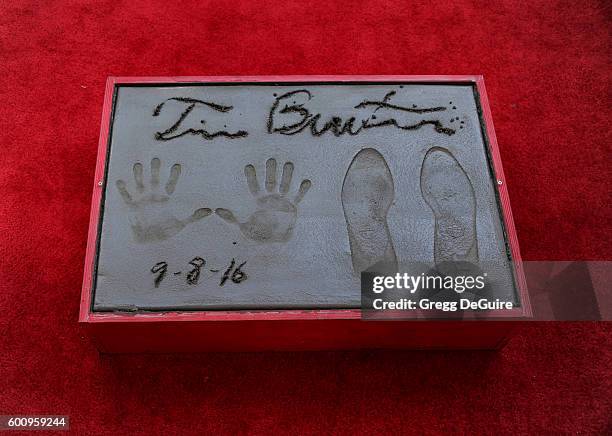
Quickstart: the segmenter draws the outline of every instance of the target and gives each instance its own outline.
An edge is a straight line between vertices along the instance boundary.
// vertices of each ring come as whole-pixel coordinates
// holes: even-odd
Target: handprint
[[[274,192],[277,187],[277,178],[276,159],[270,158],[266,163],[265,187],[267,194],[260,193],[260,188],[257,179],[255,167],[251,165],[247,165],[244,170],[248,187],[252,195],[256,197],[257,209],[243,224],[239,222],[231,211],[221,208],[215,210],[216,214],[229,223],[238,225],[244,236],[252,240],[260,242],[286,242],[291,238],[297,215],[297,205],[304,197],[311,186],[311,181],[306,179],[301,182],[296,196],[292,199],[287,198],[291,183],[294,166],[292,162],[286,162],[283,167],[280,183],[278,187],[278,193]]]
[[[194,211],[192,215],[184,219],[176,218],[167,204],[176,187],[181,171],[181,164],[174,164],[171,169],[169,178],[164,188],[165,193],[160,190],[160,172],[161,160],[154,157],[151,161],[150,180],[150,188],[147,193],[143,180],[143,165],[139,162],[135,163],[133,167],[135,186],[138,198],[134,198],[127,189],[126,183],[122,180],[117,180],[116,185],[124,201],[130,210],[130,222],[135,240],[140,243],[159,241],[167,239],[177,234],[188,225],[201,219],[211,214],[212,210],[208,208],[201,208]]]

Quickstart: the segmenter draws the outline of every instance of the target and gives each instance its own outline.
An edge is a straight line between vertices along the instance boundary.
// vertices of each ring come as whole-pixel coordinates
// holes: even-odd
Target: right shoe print
[[[434,241],[434,261],[439,272],[446,275],[462,274],[473,274],[478,268],[477,264],[479,260],[476,226],[476,199],[473,187],[465,171],[457,160],[447,149],[440,147],[432,147],[425,155],[421,169],[420,182],[422,196],[433,212],[435,220]]]

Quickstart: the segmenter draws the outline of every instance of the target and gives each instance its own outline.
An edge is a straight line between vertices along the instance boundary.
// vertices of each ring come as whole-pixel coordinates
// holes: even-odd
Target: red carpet
[[[79,434],[292,433],[370,433],[402,431],[420,433],[603,434],[612,430],[612,329],[609,324],[581,323],[534,324],[521,331],[501,352],[353,352],[132,356],[99,356],[76,323],[104,86],[107,75],[405,74],[481,74],[485,76],[523,255],[527,259],[611,259],[610,147],[612,143],[610,73],[612,8],[603,1],[443,1],[426,6],[403,2],[311,2],[247,1],[183,2],[181,10],[167,1],[73,1],[57,2],[5,1],[0,12],[1,142],[0,171],[0,413],[70,414],[72,430]]]

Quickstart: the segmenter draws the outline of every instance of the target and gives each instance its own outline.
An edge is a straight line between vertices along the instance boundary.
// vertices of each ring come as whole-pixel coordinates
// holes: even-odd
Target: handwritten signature
[[[346,134],[353,136],[367,129],[387,127],[392,127],[402,130],[416,130],[427,125],[432,125],[437,133],[452,135],[456,132],[453,128],[444,127],[440,120],[429,120],[423,119],[416,123],[402,124],[393,116],[387,116],[378,121],[375,113],[381,109],[387,110],[391,112],[403,112],[415,114],[420,114],[440,112],[447,110],[444,106],[426,108],[398,106],[389,102],[396,93],[395,91],[388,92],[382,100],[365,100],[355,106],[354,109],[374,108],[373,112],[358,122],[356,115],[345,119],[338,116],[333,116],[325,122],[321,122],[322,115],[320,113],[312,114],[304,104],[312,99],[312,93],[305,89],[289,92],[277,97],[269,113],[267,128],[268,133],[278,133],[286,135],[294,135],[308,128],[313,136],[320,136],[330,131],[334,136],[340,136]],[[290,105],[286,102],[292,98],[297,99],[301,97],[307,101],[298,103],[294,100]],[[294,116],[293,121],[287,120],[287,116]],[[282,123],[277,120],[284,115]]]
[[[335,136],[349,135],[354,136],[366,130],[380,128],[393,128],[405,131],[413,131],[431,125],[435,132],[451,136],[457,133],[455,129],[445,126],[440,119],[425,117],[425,115],[434,115],[447,110],[446,106],[424,107],[399,105],[391,102],[397,91],[388,91],[381,100],[364,100],[353,107],[358,113],[345,118],[335,115],[324,118],[321,113],[313,113],[307,106],[314,96],[308,89],[298,89],[275,97],[268,114],[267,125],[267,133],[272,134],[295,135],[308,130],[315,138],[329,132]],[[168,141],[188,135],[200,136],[203,140],[211,140],[220,137],[235,139],[247,137],[249,133],[245,130],[208,130],[206,119],[199,120],[199,127],[193,127],[194,109],[198,107],[206,108],[218,113],[230,113],[235,107],[214,102],[185,97],[171,97],[157,105],[152,113],[156,118],[169,101],[181,103],[183,110],[167,129],[155,133],[155,140]],[[415,122],[402,122],[397,116],[406,115],[420,115],[421,119]],[[369,110],[364,115],[363,110]]]
[[[234,132],[230,132],[223,130],[210,132],[205,129],[206,120],[200,120],[202,127],[197,129],[189,128],[179,130],[187,117],[189,116],[196,106],[202,106],[207,107],[217,112],[226,113],[232,110],[234,106],[226,106],[216,103],[191,98],[181,97],[172,97],[159,104],[153,111],[153,116],[159,116],[164,105],[169,101],[176,101],[184,104],[185,108],[174,123],[164,131],[155,133],[155,139],[162,141],[166,141],[178,138],[187,135],[195,135],[200,136],[204,139],[211,140],[221,136],[233,139],[240,138],[248,136],[248,132],[241,130]]]

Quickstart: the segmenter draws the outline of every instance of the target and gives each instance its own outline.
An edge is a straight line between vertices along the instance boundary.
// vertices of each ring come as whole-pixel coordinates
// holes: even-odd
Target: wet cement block
[[[136,86],[121,85],[115,95],[95,278],[94,310],[258,309],[267,308],[339,308],[360,307],[360,271],[414,272],[450,262],[485,263],[495,298],[519,303],[507,252],[502,221],[473,86],[444,84],[259,84],[216,84]]]

